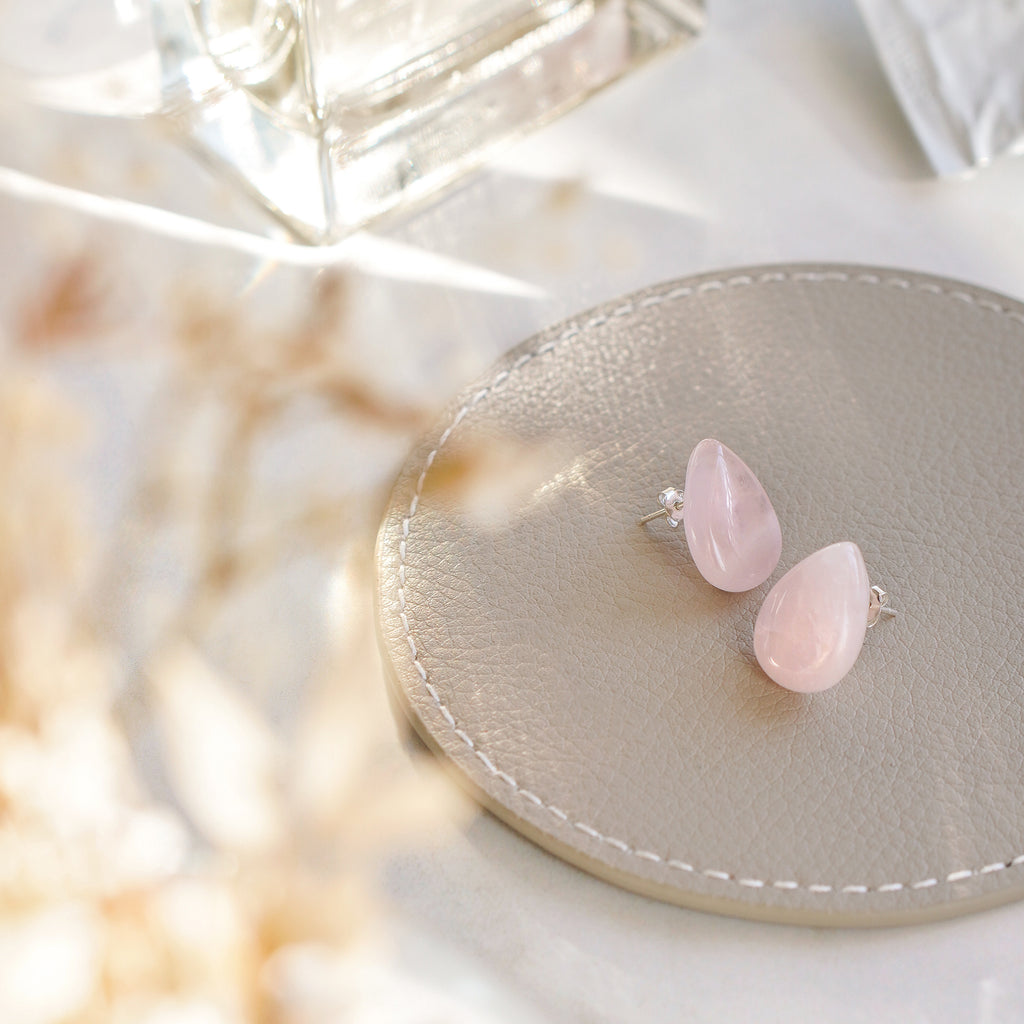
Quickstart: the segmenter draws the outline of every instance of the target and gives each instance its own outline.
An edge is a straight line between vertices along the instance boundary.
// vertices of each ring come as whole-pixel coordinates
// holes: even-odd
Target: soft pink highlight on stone
[[[763,487],[748,466],[725,445],[715,439],[704,439],[693,449],[687,466],[684,491],[683,523],[691,555],[702,576],[712,585],[729,592],[747,591],[762,584],[773,572],[780,558],[782,542],[778,519]]]
[[[870,584],[860,548],[852,542],[841,542],[826,547],[805,558],[783,576],[768,594],[757,616],[754,632],[754,649],[758,661],[771,680],[790,690],[807,693],[822,691],[838,683],[851,669],[861,650],[866,632],[870,598]]]

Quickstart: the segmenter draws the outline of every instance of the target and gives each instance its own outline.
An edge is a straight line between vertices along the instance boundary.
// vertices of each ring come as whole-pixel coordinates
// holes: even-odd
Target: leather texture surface
[[[415,450],[396,486],[378,541],[380,639],[396,694],[420,733],[492,811],[544,847],[612,882],[680,904],[764,919],[820,924],[889,924],[962,912],[1024,896],[1024,637],[1021,626],[1024,537],[1024,305],[965,284],[918,274],[866,267],[802,265],[749,268],[659,285],[580,316],[527,341],[462,396]],[[752,630],[758,607],[774,581],[807,554],[839,539],[859,543],[872,581],[886,588],[898,615],[874,627],[850,676],[826,694],[800,695],[779,689],[760,671],[752,652]],[[728,445],[758,473],[783,529],[783,557],[769,582],[747,594],[724,594],[702,581],[682,537],[662,520],[637,526],[664,486],[681,483],[690,449],[709,435]],[[470,514],[450,482],[469,474],[473,453],[511,445],[547,453],[542,480],[518,493],[498,526]]]

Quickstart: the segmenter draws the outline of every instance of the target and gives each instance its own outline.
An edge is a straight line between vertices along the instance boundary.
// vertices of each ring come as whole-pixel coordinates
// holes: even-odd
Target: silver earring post
[[[659,517],[667,516],[671,527],[676,528],[681,520],[684,501],[684,496],[682,490],[674,487],[668,487],[658,495],[658,501],[662,506],[662,508],[641,518],[638,524],[643,525]]]
[[[867,625],[869,629],[875,626],[883,615],[894,616],[898,614],[896,610],[888,607],[889,596],[885,590],[876,585],[870,588],[868,620]]]

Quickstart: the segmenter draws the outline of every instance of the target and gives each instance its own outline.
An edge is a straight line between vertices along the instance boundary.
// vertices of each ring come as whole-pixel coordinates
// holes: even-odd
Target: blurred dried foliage
[[[8,1024],[322,1024],[350,1020],[353,979],[347,957],[365,957],[386,919],[374,895],[374,875],[387,851],[418,841],[467,809],[448,781],[402,752],[384,699],[370,613],[371,565],[352,494],[324,495],[315,469],[275,507],[259,481],[261,448],[295,409],[313,406],[356,441],[368,429],[410,434],[434,411],[397,401],[359,370],[344,342],[348,281],[323,274],[294,330],[261,327],[239,309],[191,286],[174,297],[154,427],[138,441],[144,467],[113,537],[99,534],[87,466],[104,437],[50,363],[70,347],[131,326],[117,322],[103,266],[82,253],[54,267],[45,284],[30,296],[9,340],[0,395],[0,705],[0,1020]],[[316,644],[294,713],[283,728],[245,678],[266,656],[259,633],[233,638],[245,657],[222,658],[210,636],[228,610],[301,558],[315,558],[326,584],[306,595],[315,632],[290,636],[297,650]],[[495,464],[470,452],[443,471],[439,484],[462,496],[497,475],[525,480],[516,451],[499,447]],[[169,602],[147,553],[170,537],[172,557],[188,557],[189,571]],[[162,599],[161,627],[140,636],[111,626],[111,608],[146,609]],[[117,352],[87,348],[101,377]],[[402,1021],[425,1020],[412,999]]]
[[[112,286],[109,269],[97,253],[83,250],[56,265],[45,277],[37,294],[31,296],[23,308],[20,326],[20,341],[26,348],[42,351],[77,345],[100,336],[116,317],[112,305]]]
[[[184,368],[208,387],[226,388],[239,403],[243,417],[270,417],[295,398],[322,400],[332,412],[369,426],[409,432],[425,427],[435,409],[430,405],[412,405],[394,400],[379,383],[369,379],[365,368],[346,345],[345,325],[348,307],[346,278],[327,271],[318,277],[304,316],[286,330],[261,327],[240,316],[236,302],[225,304],[219,297],[193,285],[174,297],[175,331]]]
[[[451,445],[443,449],[433,464],[422,491],[424,498],[449,506],[478,528],[496,530],[506,526],[513,514],[522,512],[571,457],[557,442],[529,443],[507,436],[494,436],[485,444]]]

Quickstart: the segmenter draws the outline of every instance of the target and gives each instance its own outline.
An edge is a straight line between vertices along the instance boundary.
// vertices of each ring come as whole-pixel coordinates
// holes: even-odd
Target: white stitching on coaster
[[[733,876],[726,872],[715,869],[706,868],[700,873],[707,877],[721,881],[729,881],[733,880]]]
[[[543,343],[537,350],[520,355],[511,366],[500,371],[491,384],[477,391],[457,412],[424,461],[407,514],[402,521],[402,538],[399,546],[398,595],[403,631],[412,654],[412,662],[423,681],[427,694],[453,732],[491,775],[508,786],[513,792],[583,834],[626,855],[711,879],[754,889],[769,887],[782,891],[801,891],[812,894],[838,893],[851,895],[884,894],[927,889],[938,885],[954,883],[1024,865],[1024,853],[974,869],[963,869],[948,873],[944,878],[930,877],[912,882],[893,882],[877,885],[849,884],[839,887],[822,883],[801,883],[794,880],[764,880],[710,868],[699,868],[680,860],[636,847],[619,838],[606,835],[583,821],[573,821],[565,811],[544,801],[532,791],[522,788],[512,776],[496,767],[494,763],[460,727],[430,681],[422,662],[406,616],[406,544],[428,473],[434,461],[464,417],[514,373],[574,337],[642,309],[704,293],[754,284],[765,284],[789,280],[808,283],[843,282],[917,291],[950,298],[1024,324],[1024,315],[991,300],[980,299],[960,289],[950,290],[930,282],[913,282],[903,278],[864,273],[798,271],[789,273],[766,271],[755,277],[739,275],[726,279],[703,282],[696,287],[680,286],[616,307],[611,314],[598,314],[582,325],[571,324],[556,338]]]

